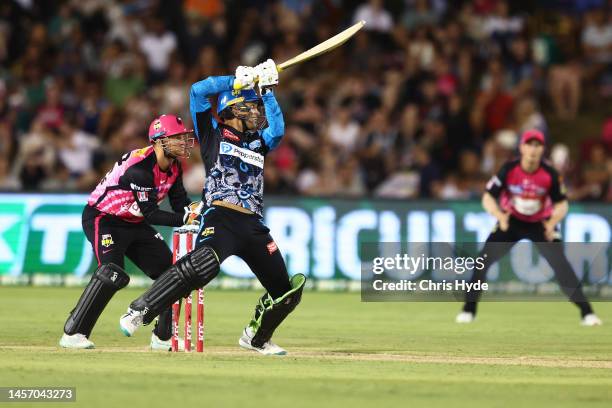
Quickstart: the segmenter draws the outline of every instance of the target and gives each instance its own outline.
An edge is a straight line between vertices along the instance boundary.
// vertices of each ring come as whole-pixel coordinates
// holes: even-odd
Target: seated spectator
[[[341,163],[340,162],[338,173],[339,184],[337,192],[338,195],[348,197],[357,197],[362,196],[366,193],[366,189],[363,180],[359,163],[356,158],[352,157]]]
[[[56,153],[54,145],[54,137],[51,130],[44,125],[41,120],[35,120],[32,124],[31,131],[21,138],[20,145],[15,161],[13,171],[18,176],[23,189],[28,190],[34,190],[51,174],[56,158]]]
[[[332,115],[327,130],[327,137],[332,144],[340,148],[343,153],[349,153],[355,150],[360,132],[360,126],[356,121],[352,119],[350,107],[351,101],[347,99],[341,105]]]
[[[276,166],[272,165],[266,165],[266,170],[264,174],[264,179],[265,193],[270,194],[287,195],[294,194],[296,191],[293,181],[288,179],[284,175]]]
[[[588,80],[598,77],[604,70],[609,69],[612,62],[612,22],[603,9],[596,9],[586,14],[586,23],[581,36],[584,53],[586,57],[586,69],[585,74]]]
[[[438,22],[439,14],[430,5],[430,0],[416,0],[410,4],[406,4],[405,9],[400,19],[403,26],[409,30],[412,30],[423,25],[428,26],[433,26]]]
[[[589,159],[583,166],[581,174],[581,184],[573,194],[571,198],[577,200],[595,201],[596,200],[605,200],[608,196],[608,190],[610,187],[611,178],[609,162],[609,153],[604,143],[596,143],[591,148]]]
[[[520,134],[529,129],[538,129],[546,135],[548,132],[548,128],[546,120],[543,114],[538,110],[536,102],[533,98],[525,98],[518,101],[515,106],[515,112],[514,114],[517,132]]]
[[[518,37],[512,40],[510,44],[509,55],[505,64],[507,68],[507,74],[509,85],[509,90],[514,99],[518,99],[529,96],[532,91],[534,83],[534,66],[530,59],[530,52],[529,45],[524,38]]]
[[[477,96],[471,115],[472,126],[478,130],[484,130],[485,133],[492,134],[508,125],[510,121],[510,115],[512,111],[514,102],[512,96],[507,90],[505,80],[505,72],[500,60],[492,60],[488,66],[488,71],[483,77],[481,84],[481,91]]]
[[[416,168],[419,176],[419,189],[418,198],[430,198],[434,197],[435,192],[439,190],[442,174],[438,165],[434,162],[433,162],[430,154],[427,149],[421,146],[417,146],[414,152]]]
[[[64,117],[64,108],[60,100],[61,92],[58,85],[50,82],[46,87],[45,92],[45,103],[38,109],[37,118],[43,125],[51,129],[59,129],[63,123]]]
[[[386,113],[380,109],[373,113],[373,114],[361,133],[358,145],[357,156],[364,169],[365,177],[364,181],[368,191],[372,191],[380,182],[386,178],[393,164],[393,155],[391,154],[397,138],[397,130],[392,127]]]
[[[97,176],[94,172],[93,165],[94,152],[100,147],[100,142],[95,136],[87,133],[75,127],[70,121],[66,121],[60,128],[58,133],[55,138],[55,145],[59,162],[68,172],[71,179],[75,180],[77,185],[82,185],[84,189],[97,183]]]
[[[9,160],[6,158],[0,158],[0,191],[16,191],[21,189],[21,184],[19,179],[13,174],[11,172]]]

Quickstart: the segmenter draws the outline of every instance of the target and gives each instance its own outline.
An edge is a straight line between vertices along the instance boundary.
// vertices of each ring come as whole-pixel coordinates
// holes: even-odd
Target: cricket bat
[[[328,52],[338,47],[346,42],[362,28],[366,23],[363,19],[357,23],[323,42],[278,65],[277,66],[277,71],[282,72],[288,68],[301,63]],[[238,90],[242,88],[242,84],[238,84],[236,80],[234,84],[234,89]]]

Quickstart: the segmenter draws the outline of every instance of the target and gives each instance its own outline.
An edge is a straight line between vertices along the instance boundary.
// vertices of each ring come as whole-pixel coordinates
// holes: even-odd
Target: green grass
[[[146,351],[150,333],[148,328],[140,330],[134,338],[124,338],[118,330],[118,317],[139,290],[125,290],[118,293],[100,319],[92,337],[98,349],[89,351],[61,350],[56,346],[67,314],[80,294],[80,289],[56,288],[0,287],[0,386],[73,386],[77,388],[77,403],[57,404],[52,406],[106,407],[191,406],[224,407],[243,406],[337,407],[437,406],[496,407],[520,406],[557,407],[609,407],[612,396],[612,325],[590,328],[579,327],[577,310],[569,303],[488,303],[482,305],[478,321],[469,326],[455,325],[452,320],[459,307],[457,303],[361,303],[358,294],[305,292],[302,303],[278,331],[275,340],[292,354],[284,357],[266,357],[237,349],[237,337],[249,317],[258,296],[256,292],[208,291],[206,297],[206,353],[154,353]],[[600,317],[612,324],[612,303],[595,304]]]

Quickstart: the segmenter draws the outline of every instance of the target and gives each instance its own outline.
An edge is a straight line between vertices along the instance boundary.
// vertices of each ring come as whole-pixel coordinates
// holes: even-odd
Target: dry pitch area
[[[133,407],[203,404],[218,407],[251,405],[307,407],[312,406],[427,406],[505,407],[510,406],[594,406],[609,407],[612,403],[612,304],[602,303],[594,305],[607,326],[584,329],[578,325],[578,313],[572,305],[564,303],[483,303],[477,323],[465,326],[452,323],[459,306],[453,303],[361,303],[358,294],[306,292],[302,303],[274,338],[291,353],[284,357],[266,357],[239,349],[236,344],[241,329],[248,319],[259,293],[243,291],[208,291],[206,297],[206,351],[202,354],[173,354],[147,351],[150,330],[146,327],[133,338],[123,338],[117,327],[118,317],[139,290],[123,290],[109,305],[92,337],[98,349],[89,351],[66,351],[56,347],[66,315],[80,294],[80,289],[52,288],[0,287],[0,386],[72,386],[77,388],[77,402],[53,405],[76,407],[128,406]]]

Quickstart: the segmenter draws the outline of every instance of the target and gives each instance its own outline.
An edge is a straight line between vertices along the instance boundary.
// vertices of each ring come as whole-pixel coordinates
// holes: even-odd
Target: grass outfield
[[[147,352],[150,329],[141,329],[134,338],[126,338],[118,331],[118,318],[128,304],[140,291],[127,289],[117,294],[100,319],[92,337],[98,349],[81,351],[62,350],[57,345],[65,318],[80,294],[81,288],[0,287],[0,386],[74,386],[77,390],[77,403],[56,404],[52,406],[110,407],[185,406],[231,407],[258,406],[269,407],[344,406],[499,407],[515,406],[562,407],[610,407],[612,399],[612,303],[595,304],[596,309],[607,325],[591,328],[579,327],[577,310],[568,303],[483,303],[478,321],[471,325],[455,325],[453,319],[460,306],[455,303],[361,303],[358,294],[305,292],[302,303],[278,331],[274,339],[291,353],[284,357],[266,357],[237,348],[237,337],[249,317],[258,296],[256,292],[208,291],[206,295],[206,337],[205,354],[176,354]]]

